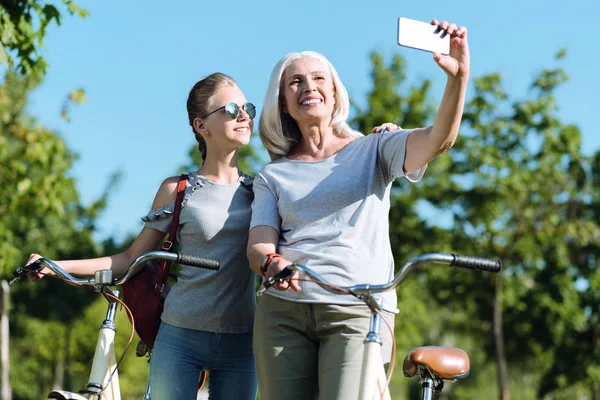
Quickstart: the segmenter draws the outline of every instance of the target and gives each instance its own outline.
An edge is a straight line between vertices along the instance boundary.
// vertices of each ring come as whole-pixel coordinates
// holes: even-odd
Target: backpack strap
[[[188,176],[187,174],[182,174],[179,181],[177,191],[174,207],[174,211],[167,239],[161,246],[161,250],[170,252],[176,240],[176,236],[179,223],[179,218]],[[156,292],[161,293],[168,278],[171,262],[167,262],[166,260],[162,260],[159,265],[155,287]]]

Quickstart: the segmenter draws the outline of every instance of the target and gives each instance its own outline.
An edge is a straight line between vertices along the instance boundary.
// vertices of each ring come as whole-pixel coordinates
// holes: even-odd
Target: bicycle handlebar
[[[278,274],[266,280],[259,291],[258,295],[262,294],[271,286],[281,279],[289,279],[294,271],[300,272],[306,275],[313,281],[326,290],[335,294],[350,294],[359,295],[380,293],[394,289],[400,285],[410,274],[413,270],[420,266],[427,264],[441,264],[463,268],[493,272],[498,272],[502,269],[500,260],[494,260],[454,254],[433,253],[429,253],[418,256],[407,262],[394,277],[393,280],[385,284],[374,285],[368,284],[362,284],[344,287],[337,286],[332,284],[308,267],[297,264],[292,264],[284,269]]]
[[[141,255],[133,261],[130,265],[122,274],[111,281],[110,285],[121,285],[138,272],[142,264],[155,259],[161,259],[182,264],[213,270],[218,270],[220,267],[220,261],[215,259],[205,258],[187,254],[161,251],[153,251]],[[95,278],[76,278],[64,270],[51,260],[45,258],[41,258],[24,267],[17,268],[13,273],[14,279],[10,282],[13,283],[20,278],[30,272],[37,272],[46,267],[70,284],[79,285],[87,285],[92,286],[96,285]]]
[[[133,261],[126,271],[113,280],[113,285],[121,285],[138,272],[138,267],[147,262],[154,259],[163,259],[169,261],[196,267],[213,270],[218,270],[220,267],[220,261],[215,259],[203,258],[188,254],[159,251],[154,251],[143,254]]]
[[[494,260],[461,255],[453,254],[451,255],[454,256],[454,260],[449,266],[456,266],[462,268],[478,270],[492,272],[499,272],[501,269],[501,260]]]

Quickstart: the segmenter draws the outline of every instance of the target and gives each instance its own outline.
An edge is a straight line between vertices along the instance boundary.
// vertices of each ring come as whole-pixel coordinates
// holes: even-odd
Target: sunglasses
[[[215,110],[201,117],[203,119],[207,117],[212,114],[224,109],[226,114],[229,118],[233,120],[238,118],[242,109],[247,113],[250,119],[254,119],[256,115],[256,107],[252,103],[248,103],[244,104],[241,108],[235,103],[231,102],[226,104],[226,105]]]

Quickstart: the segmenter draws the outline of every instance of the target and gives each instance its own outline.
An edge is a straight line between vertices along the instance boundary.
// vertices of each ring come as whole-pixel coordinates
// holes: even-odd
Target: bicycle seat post
[[[422,394],[422,400],[432,400],[433,396],[434,388],[435,383],[429,373],[425,372],[421,378]]]

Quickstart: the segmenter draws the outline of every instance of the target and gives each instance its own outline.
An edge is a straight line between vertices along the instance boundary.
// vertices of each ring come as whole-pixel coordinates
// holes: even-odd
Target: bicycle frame
[[[99,333],[92,365],[90,375],[86,389],[82,394],[59,390],[51,392],[48,396],[49,399],[72,400],[88,400],[92,399],[113,400],[121,400],[119,380],[114,342],[116,330],[115,319],[118,302],[112,298],[103,293],[109,303],[105,319],[99,329]],[[112,291],[109,287],[102,288],[115,297],[119,296],[119,291]]]
[[[87,389],[92,392],[97,396],[107,400],[121,400],[116,357],[115,352],[114,341],[116,330],[114,319],[115,321],[117,302],[109,300],[109,304],[106,318],[100,328],[99,335]],[[114,295],[118,297],[119,293],[115,290]],[[105,388],[101,395],[102,388]]]
[[[388,388],[387,379],[381,354],[381,349],[382,343],[380,332],[380,328],[381,316],[377,313],[373,312],[371,318],[370,329],[364,343],[363,361],[361,369],[361,376],[359,388],[359,400],[371,400],[376,399],[387,400],[391,400],[391,396]]]

